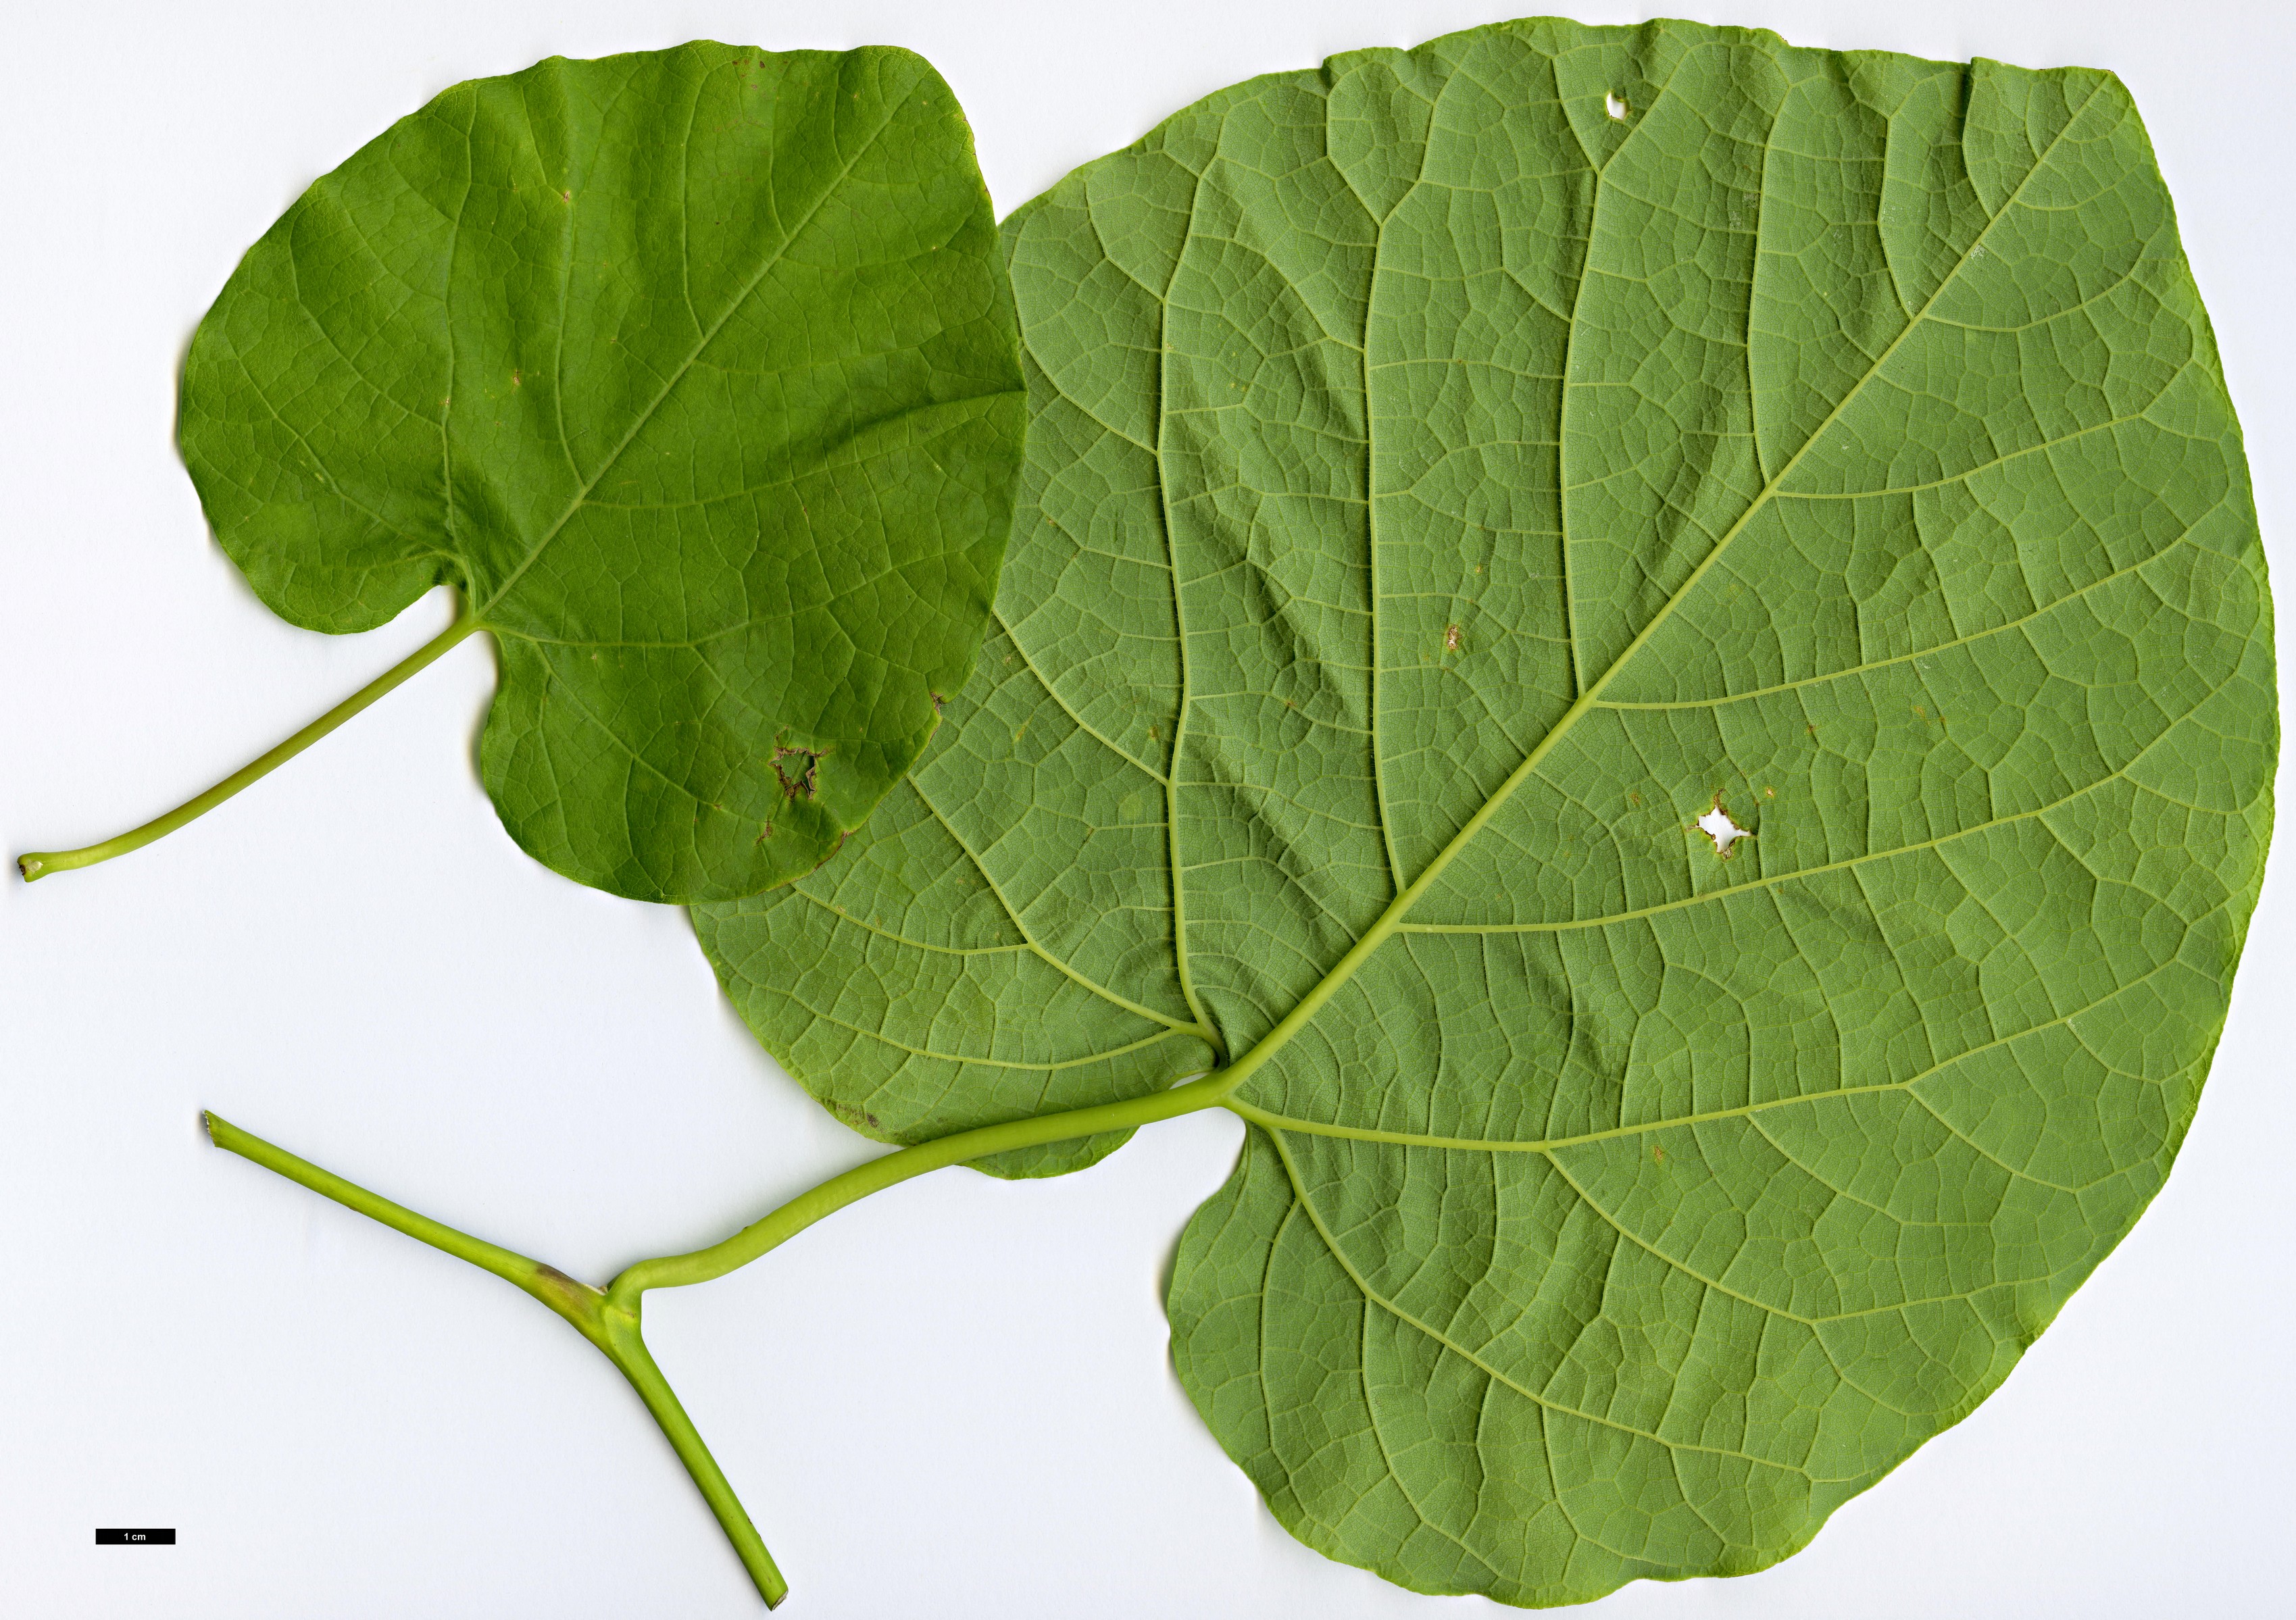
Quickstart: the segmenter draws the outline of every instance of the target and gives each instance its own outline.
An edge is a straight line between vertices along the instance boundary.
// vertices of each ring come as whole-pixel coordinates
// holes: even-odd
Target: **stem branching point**
[[[510,1281],[565,1319],[612,1363],[639,1396],[699,1489],[769,1609],[785,1598],[788,1588],[757,1530],[643,1341],[642,1296],[648,1289],[686,1285],[722,1276],[757,1258],[818,1220],[870,1194],[930,1171],[1004,1151],[1122,1130],[1221,1104],[1242,1076],[1231,1069],[1144,1097],[979,1128],[897,1150],[828,1180],[717,1245],[693,1253],[638,1262],[603,1291],[544,1263],[485,1241],[392,1202],[207,1113],[202,1117],[211,1141],[345,1207]]]

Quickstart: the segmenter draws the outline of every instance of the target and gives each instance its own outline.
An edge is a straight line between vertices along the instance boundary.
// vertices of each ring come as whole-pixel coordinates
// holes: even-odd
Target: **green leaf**
[[[778,894],[697,912],[701,939],[760,1039],[840,1115],[892,1140],[1151,1090],[1221,1061],[1251,1129],[1234,1176],[1185,1232],[1168,1297],[1179,1374],[1212,1429],[1303,1542],[1415,1589],[1540,1605],[1592,1599],[1634,1577],[1747,1572],[1772,1562],[1994,1387],[2158,1190],[2194,1111],[2260,877],[2277,740],[2269,601],[2239,433],[2162,184],[2128,95],[2111,75],[1792,50],[1770,35],[1667,22],[1616,30],[1538,20],[1353,56],[1224,91],[1062,183],[1005,223],[1033,411],[1023,497],[983,668],[849,859]]]
[[[913,763],[974,659],[1007,532],[1024,422],[1013,313],[968,127],[946,85],[922,59],[897,49],[777,54],[700,42],[668,51],[537,66],[453,87],[313,185],[250,252],[197,331],[184,373],[181,446],[218,538],[268,607],[299,626],[340,634],[380,626],[434,585],[451,584],[500,649],[501,683],[480,744],[483,777],[507,830],[536,858],[583,882],[643,899],[730,898],[819,865]]]

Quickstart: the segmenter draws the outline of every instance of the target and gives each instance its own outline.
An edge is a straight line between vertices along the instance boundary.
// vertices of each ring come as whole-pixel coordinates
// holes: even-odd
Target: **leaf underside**
[[[1234,1059],[1250,1132],[1234,1175],[1186,1230],[1168,1298],[1179,1374],[1215,1434],[1303,1542],[1415,1589],[1543,1605],[1593,1599],[1635,1577],[1750,1572],[1803,1546],[1829,1514],[1984,1398],[2158,1190],[2194,1109],[2261,874],[2277,739],[2268,595],[2237,424],[2145,135],[2112,76],[1793,50],[1763,32],[1531,21],[1240,85],[1071,176],[1005,223],[1033,413],[1021,504],[983,662],[931,751],[841,861],[782,893],[696,913],[703,943],[760,1039],[839,1115],[890,1141],[1147,1091]],[[1108,1151],[1102,1141],[991,1169],[1045,1174]],[[1750,833],[1723,853],[1694,823],[1718,806]]]
[[[196,334],[184,369],[180,443],[219,541],[272,610],[304,627],[345,633],[381,625],[435,584],[452,584],[499,647],[501,684],[481,740],[481,773],[507,830],[536,858],[586,883],[643,899],[733,898],[816,867],[914,762],[975,659],[1009,525],[1025,418],[1013,310],[969,131],[947,86],[922,59],[896,49],[778,54],[700,42],[674,50],[537,67],[453,87],[316,183],[250,251]]]

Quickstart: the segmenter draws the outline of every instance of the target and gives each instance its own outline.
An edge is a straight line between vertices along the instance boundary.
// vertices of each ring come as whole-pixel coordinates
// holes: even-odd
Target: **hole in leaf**
[[[1727,859],[1736,840],[1751,835],[1749,830],[1735,824],[1718,803],[1695,823],[1698,830],[1707,834],[1713,841],[1718,856]]]
[[[775,749],[774,767],[786,798],[811,798],[815,793],[816,767],[824,751],[782,747]],[[785,762],[793,760],[800,762],[792,769]]]
[[[1624,98],[1612,92],[1605,92],[1605,110],[1608,116],[1614,120],[1624,122],[1631,110],[1630,105]]]

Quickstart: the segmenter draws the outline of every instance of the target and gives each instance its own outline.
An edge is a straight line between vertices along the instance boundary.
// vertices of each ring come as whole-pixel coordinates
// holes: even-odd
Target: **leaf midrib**
[[[861,143],[752,275],[727,302],[717,319],[699,338],[686,356],[668,372],[653,399],[641,411],[592,477],[580,487],[566,508],[488,598],[472,610],[472,617],[482,623],[584,506],[590,495],[614,468],[730,320],[752,297],[767,274],[787,256],[831,197],[843,186],[857,166],[920,88],[914,83],[898,101],[891,103],[882,121]]]
[[[1259,1043],[1226,1068],[1231,1093],[1312,1020],[1317,1011],[1406,920],[1412,910],[1456,855],[1463,852],[1587,712],[1598,706],[1602,691],[1633,662],[1679,604],[1687,599],[1741,533],[1766,508],[1801,462],[1923,323],[1982,247],[1997,225],[2009,215],[2100,93],[2099,86],[2071,112],[2001,205],[1988,219],[1923,304],[1803,441],[1624,649],[1586,690],[1468,821],[1315,986]],[[1185,941],[1176,930],[1176,944],[1185,973]]]

